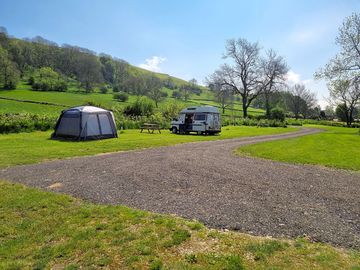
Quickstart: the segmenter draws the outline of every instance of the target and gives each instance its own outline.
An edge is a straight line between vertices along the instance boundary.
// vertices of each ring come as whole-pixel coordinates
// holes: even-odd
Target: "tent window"
[[[64,114],[61,119],[57,130],[56,133],[59,134],[74,136],[78,136],[80,131],[80,119],[79,114],[77,115],[73,114],[69,115],[68,114]]]
[[[113,131],[110,123],[109,118],[107,114],[98,114],[101,128],[101,131],[103,135],[108,134],[113,134]]]
[[[87,121],[86,126],[87,124],[87,136],[96,136],[100,135],[100,131],[98,122],[97,115],[95,114],[90,114]]]

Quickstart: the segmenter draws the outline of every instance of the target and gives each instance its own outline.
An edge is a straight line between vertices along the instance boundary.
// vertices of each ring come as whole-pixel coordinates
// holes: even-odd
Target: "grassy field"
[[[186,220],[173,216],[156,214],[120,206],[108,206],[91,204],[69,196],[41,191],[16,184],[0,181],[0,244],[0,269],[7,269],[137,269],[300,269],[360,269],[360,253],[356,251],[337,249],[325,244],[313,243],[304,238],[292,240],[278,240],[232,232],[223,232],[206,228],[199,222]]]
[[[202,141],[224,139],[239,137],[275,134],[289,132],[297,130],[296,128],[266,128],[230,126],[222,129],[221,135],[215,136],[179,135],[171,134],[168,130],[163,130],[161,134],[156,134],[140,133],[139,130],[127,130],[118,135],[120,138],[94,141],[79,142],[50,140],[51,132],[37,132],[0,135],[0,167],[5,167],[14,165],[35,163],[40,162],[45,160],[58,159],[76,156],[92,155],[94,154],[118,151],[124,151],[143,148],[171,145],[176,144],[197,141]]]
[[[325,132],[317,134],[284,140],[278,141],[268,142],[245,146],[238,149],[237,153],[241,155],[245,154],[263,158],[273,159],[274,160],[294,163],[313,164],[345,169],[360,171],[360,138],[359,129],[350,128],[319,126],[310,126],[313,127],[317,127],[325,130]]]
[[[21,81],[16,90],[0,90],[0,97],[39,102],[46,102],[55,104],[64,105],[65,107],[49,105],[32,104],[28,103],[5,100],[0,100],[0,113],[13,113],[26,112],[38,114],[57,114],[67,107],[82,105],[91,102],[107,108],[111,108],[115,106],[123,107],[135,101],[138,96],[130,95],[128,102],[119,102],[113,99],[113,93],[102,94],[97,92],[93,93],[88,93],[80,92],[74,87],[70,87],[69,92],[54,92],[32,91],[30,86]],[[199,96],[193,95],[193,98],[185,102],[177,100],[178,102],[183,103],[184,107],[189,106],[207,105],[218,106],[218,104],[213,101],[213,98],[209,91],[205,91]],[[175,100],[171,97],[172,91],[167,88],[168,98],[159,103],[160,107],[170,101]],[[264,111],[259,109],[249,108],[249,114],[254,115],[263,114]],[[238,101],[234,107],[236,116],[241,116],[241,105]],[[231,114],[231,110],[227,110],[226,114]]]

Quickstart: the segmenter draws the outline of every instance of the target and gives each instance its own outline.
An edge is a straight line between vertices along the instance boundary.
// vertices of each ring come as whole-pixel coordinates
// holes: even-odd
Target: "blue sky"
[[[5,26],[10,34],[20,38],[40,35],[59,44],[66,43],[88,48],[97,52],[103,52],[123,59],[132,64],[169,74],[189,80],[194,77],[202,83],[205,77],[212,73],[223,61],[222,57],[225,40],[231,38],[245,38],[251,41],[258,41],[264,49],[272,48],[285,57],[291,69],[289,83],[304,82],[308,88],[317,93],[318,99],[322,102],[327,93],[325,82],[314,82],[313,73],[339,51],[334,42],[338,29],[344,18],[354,12],[360,11],[360,1],[348,0],[287,1],[283,0],[272,1],[198,0],[169,1],[164,0],[100,1],[91,0],[33,1],[0,0],[0,26]]]

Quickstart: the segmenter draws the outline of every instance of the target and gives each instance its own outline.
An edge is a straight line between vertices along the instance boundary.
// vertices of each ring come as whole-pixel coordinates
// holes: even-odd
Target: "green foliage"
[[[33,90],[42,91],[66,91],[67,87],[67,85],[65,81],[61,76],[60,74],[55,71],[50,67],[43,67],[35,71],[29,82],[32,82],[32,88]]]
[[[5,114],[0,114],[0,133],[11,133],[26,132],[30,132],[35,130],[39,130],[44,131],[54,128],[58,117],[51,116],[31,114],[26,113],[22,114],[15,114],[7,113]]]
[[[286,122],[277,120],[258,119],[254,118],[237,118],[234,120],[233,120],[230,118],[223,119],[225,118],[222,119],[222,124],[223,126],[232,125],[254,126],[263,127],[287,127]]]
[[[20,77],[20,74],[17,68],[17,66],[15,62],[11,61],[11,60],[10,56],[6,50],[1,47],[1,44],[0,47],[0,84],[2,84],[2,88],[7,89],[15,89]]]
[[[181,99],[182,97],[182,95],[180,91],[176,91],[176,90],[172,92],[172,97],[177,99]]]
[[[270,118],[276,120],[283,121],[281,122],[285,121],[285,114],[284,110],[278,107],[274,107],[276,108],[271,109],[270,114]]]
[[[164,104],[161,109],[163,114],[164,118],[170,120],[178,116],[179,112],[184,108],[184,104],[181,103],[176,101],[171,101]]]
[[[125,107],[124,111],[125,115],[132,116],[149,116],[153,114],[155,106],[153,101],[146,97],[138,97],[135,102]]]
[[[335,113],[338,118],[339,119],[344,122],[347,122],[348,118],[347,120],[347,112],[346,105],[344,104],[339,104],[336,108]],[[352,121],[354,120],[352,119],[351,119]]]
[[[127,93],[121,92],[117,92],[113,94],[113,98],[117,100],[122,102],[126,102],[129,98],[129,95]]]
[[[100,87],[100,91],[102,94],[106,94],[108,91],[109,90],[108,87],[103,85],[103,86]]]

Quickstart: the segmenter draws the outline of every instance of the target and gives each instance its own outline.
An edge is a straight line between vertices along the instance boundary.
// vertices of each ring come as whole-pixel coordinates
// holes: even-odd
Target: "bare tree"
[[[218,82],[222,85],[232,89],[234,93],[238,94],[242,97],[243,116],[248,117],[247,110],[251,103],[262,91],[263,83],[259,79],[259,74],[261,73],[260,48],[258,43],[252,43],[244,39],[231,39],[226,42],[226,51],[224,55],[225,59],[229,58],[233,60],[233,64],[225,64],[212,74],[209,81]]]
[[[296,84],[291,88],[290,92],[291,94],[287,102],[287,107],[288,105],[289,110],[293,112],[296,119],[297,119],[302,115],[305,119],[310,109],[314,108],[316,105],[316,99],[315,94],[306,89],[304,85],[302,84]]]
[[[266,58],[262,59],[261,63],[261,67],[263,76],[263,84],[262,89],[265,100],[265,104],[266,114],[268,118],[270,115],[270,96],[277,90],[279,86],[284,85],[286,79],[285,77],[289,69],[286,63],[284,58],[280,56],[274,51],[271,49],[267,51]]]
[[[323,78],[328,80],[339,79],[356,79],[356,81],[359,76],[360,70],[360,14],[354,13],[345,19],[342,25],[339,30],[339,33],[336,39],[336,44],[340,46],[341,50],[334,58],[330,60],[328,64],[322,69],[315,73],[315,78]]]
[[[360,100],[360,85],[358,81],[342,80],[336,80],[329,83],[330,100],[337,105],[342,105],[346,120],[348,126],[351,126],[353,119],[353,115],[355,111],[356,107]]]
[[[354,111],[360,100],[360,92],[359,88],[360,82],[360,13],[354,13],[345,19],[341,27],[340,27],[338,35],[336,39],[336,44],[340,46],[341,50],[324,68],[315,73],[315,78],[320,79],[322,78],[327,80],[330,96],[329,100],[331,103],[343,106],[346,119],[347,125],[351,125]]]
[[[232,104],[233,100],[233,93],[232,88],[231,88],[227,86],[221,86],[221,84],[219,83],[210,83],[209,86],[210,89],[214,92],[215,96],[215,100],[220,106],[222,110],[223,115],[224,114],[226,109],[227,108]]]

